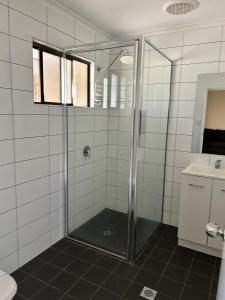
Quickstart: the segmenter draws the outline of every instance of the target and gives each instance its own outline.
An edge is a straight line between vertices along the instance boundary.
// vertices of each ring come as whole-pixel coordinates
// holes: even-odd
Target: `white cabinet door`
[[[203,245],[207,245],[206,225],[209,220],[210,204],[211,198],[212,180],[208,178],[201,177],[195,176],[183,175],[181,194],[180,212],[179,219],[178,237],[182,239],[194,242]]]
[[[211,206],[210,218],[210,222],[216,223],[220,226],[225,226],[225,181],[223,180],[219,180],[215,179],[214,181],[213,179],[212,197]],[[208,241],[208,245],[211,247],[222,250],[223,244],[222,240],[218,239],[209,238]]]

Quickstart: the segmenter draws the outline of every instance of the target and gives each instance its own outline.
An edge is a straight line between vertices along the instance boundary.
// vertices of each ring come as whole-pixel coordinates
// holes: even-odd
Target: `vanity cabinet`
[[[212,222],[222,226],[225,225],[225,180],[189,175],[183,175],[182,180],[180,210],[178,234],[179,244],[186,247],[199,251],[214,255],[219,256],[222,249],[222,241],[207,237],[206,232],[206,227],[207,223]]]

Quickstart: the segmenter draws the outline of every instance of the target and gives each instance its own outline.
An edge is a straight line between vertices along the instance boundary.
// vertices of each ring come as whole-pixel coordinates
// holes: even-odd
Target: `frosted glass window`
[[[88,64],[80,61],[73,60],[73,72],[72,87],[72,91],[73,105],[75,106],[84,107],[88,107],[89,105],[89,94],[88,90],[89,86],[88,72],[89,72],[88,68],[89,68]]]
[[[40,71],[40,63],[39,50],[35,49],[33,49],[33,82],[34,98],[34,102],[40,103],[41,101],[41,88]]]
[[[45,52],[43,52],[43,78],[44,92],[44,96],[45,102],[59,103],[61,102],[60,81],[61,83],[60,68],[61,58],[55,55]]]
[[[115,108],[117,107],[117,100],[118,94],[117,96],[118,86],[118,76],[115,74],[111,74],[111,100],[110,107]]]

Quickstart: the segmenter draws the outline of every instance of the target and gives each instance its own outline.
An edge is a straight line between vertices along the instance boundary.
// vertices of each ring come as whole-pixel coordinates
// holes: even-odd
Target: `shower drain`
[[[157,294],[157,291],[155,291],[147,287],[144,287],[140,295],[142,297],[149,300],[154,300]]]
[[[108,236],[112,235],[112,232],[110,230],[107,230],[103,231],[103,233],[104,236]]]

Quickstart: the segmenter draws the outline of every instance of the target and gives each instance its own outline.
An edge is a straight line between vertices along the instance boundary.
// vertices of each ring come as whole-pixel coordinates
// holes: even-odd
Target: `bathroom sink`
[[[208,177],[212,178],[225,179],[225,170],[224,168],[218,169],[214,168],[213,166],[207,165],[194,164],[190,164],[186,169],[184,169],[182,173],[184,174],[191,175],[199,176]]]

